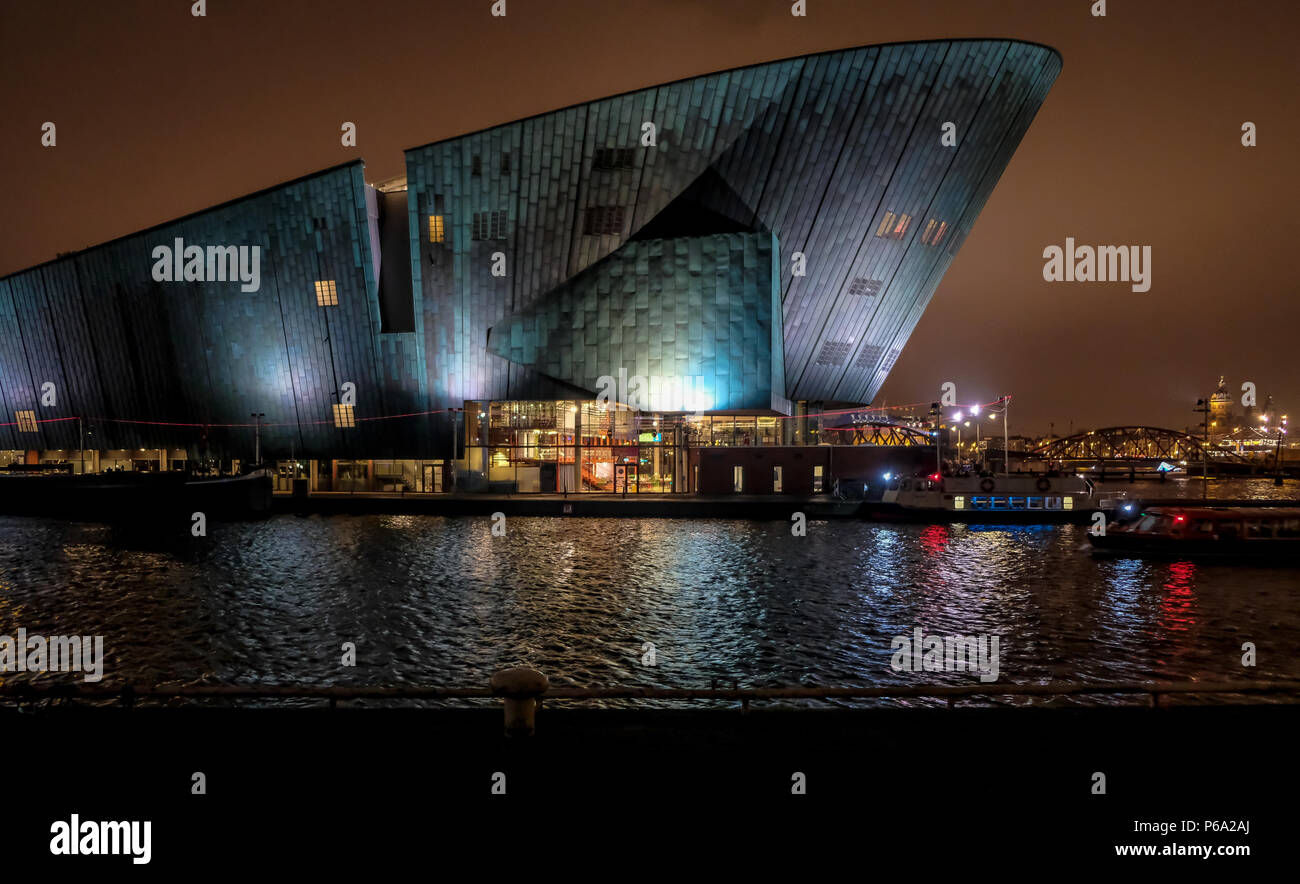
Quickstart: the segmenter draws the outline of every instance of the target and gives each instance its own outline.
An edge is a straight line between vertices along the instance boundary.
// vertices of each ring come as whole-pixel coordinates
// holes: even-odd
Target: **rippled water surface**
[[[1008,527],[811,522],[806,537],[792,537],[788,523],[709,520],[509,518],[507,536],[492,537],[488,519],[413,516],[277,517],[267,521],[214,527],[209,537],[171,545],[122,538],[107,526],[0,518],[0,633],[104,635],[106,682],[483,685],[494,670],[514,663],[535,666],[560,684],[707,687],[713,678],[749,685],[971,683],[971,674],[909,673],[890,669],[891,638],[922,626],[926,633],[1000,635],[1002,681],[1170,679],[1300,678],[1300,569],[1091,558],[1084,527]],[[340,667],[340,645],[349,640],[358,645],[357,668]],[[1258,646],[1258,668],[1243,670],[1241,645],[1249,640]],[[639,664],[645,641],[656,645],[656,667]]]

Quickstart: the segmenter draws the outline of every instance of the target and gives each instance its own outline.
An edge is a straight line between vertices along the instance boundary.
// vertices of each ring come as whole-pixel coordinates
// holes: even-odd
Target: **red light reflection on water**
[[[950,527],[942,524],[932,524],[922,531],[919,538],[923,550],[929,556],[939,556],[945,552],[950,536]]]
[[[1197,624],[1195,582],[1197,567],[1193,562],[1181,561],[1171,563],[1169,567],[1169,577],[1162,587],[1164,594],[1160,602],[1160,626],[1163,631],[1180,632],[1189,630]]]

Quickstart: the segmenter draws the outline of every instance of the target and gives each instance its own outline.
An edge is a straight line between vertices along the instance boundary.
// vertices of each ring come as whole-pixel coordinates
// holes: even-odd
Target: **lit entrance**
[[[615,493],[636,493],[638,484],[638,466],[633,464],[626,465],[620,463],[614,467]]]
[[[440,466],[437,467],[427,464],[423,466],[423,489],[427,492],[439,493],[443,491],[443,471]]]

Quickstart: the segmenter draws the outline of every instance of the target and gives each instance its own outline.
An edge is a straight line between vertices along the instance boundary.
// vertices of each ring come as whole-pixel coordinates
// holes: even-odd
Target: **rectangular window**
[[[481,157],[477,155],[472,156],[471,171],[472,176],[477,177],[481,177],[482,171]]]
[[[315,284],[316,299],[318,306],[333,306],[338,304],[338,300],[335,280],[317,280]]]
[[[476,241],[495,240],[506,239],[507,214],[506,210],[475,212],[472,219],[472,239]]]
[[[333,404],[333,412],[334,424],[336,428],[355,428],[354,405]]]
[[[593,169],[603,171],[615,171],[635,168],[635,154],[633,148],[596,148],[593,157]]]
[[[586,208],[584,219],[584,235],[621,235],[624,223],[624,206],[594,206]]]
[[[946,232],[947,226],[946,222],[940,221],[937,219],[931,219],[928,223],[925,231],[922,236],[922,242],[927,245],[936,246],[940,244]]]
[[[906,234],[913,216],[906,214],[897,214],[893,212],[886,212],[876,232],[876,236],[884,238],[901,239]]]
[[[733,493],[743,493],[744,489],[744,466],[737,465],[733,467]]]
[[[27,433],[37,433],[38,429],[34,411],[31,410],[17,411],[15,415],[18,426],[18,432]]]
[[[773,469],[772,483],[774,493],[783,493],[783,467],[777,464]]]
[[[1245,522],[1247,538],[1267,538],[1272,537],[1273,532],[1271,523],[1265,521],[1249,520]]]
[[[813,468],[812,487],[813,493],[822,493],[824,489],[824,467],[821,465],[815,465]]]
[[[500,170],[503,175],[508,175],[511,171],[511,160],[509,152],[504,152],[501,157],[500,164]]]
[[[964,496],[959,495],[953,497],[953,506],[954,510],[963,510],[965,507],[965,501]]]
[[[434,243],[442,243],[444,240],[444,219],[442,215],[429,215],[429,242]]]

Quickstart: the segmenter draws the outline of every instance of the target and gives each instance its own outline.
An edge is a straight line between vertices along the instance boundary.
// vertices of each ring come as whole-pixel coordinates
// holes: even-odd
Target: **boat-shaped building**
[[[573,445],[685,444],[602,416],[607,392],[653,412],[735,417],[728,432],[757,440],[783,419],[844,404],[871,404],[1061,69],[1060,55],[1048,47],[1010,39],[914,42],[834,51],[708,74],[572,106],[408,150],[403,180],[368,184],[360,159],[0,278],[0,449],[24,454],[89,450],[97,461],[156,451],[161,466],[184,458],[250,458],[254,442],[273,459],[465,459],[467,447],[549,447],[552,462],[574,463]]]

